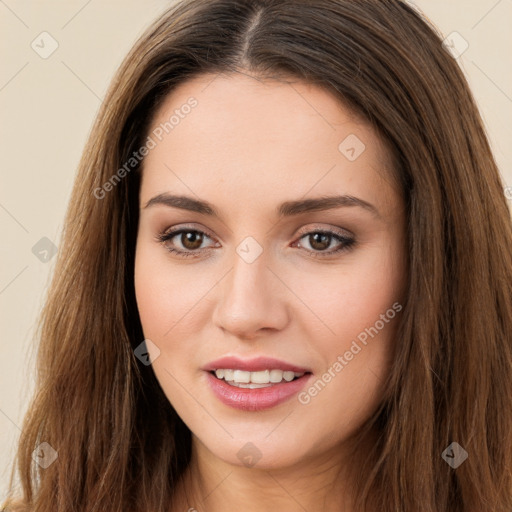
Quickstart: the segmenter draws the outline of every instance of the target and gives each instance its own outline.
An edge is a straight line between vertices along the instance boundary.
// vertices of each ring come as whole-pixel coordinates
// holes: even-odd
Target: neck
[[[191,461],[178,486],[172,511],[223,512],[227,510],[243,510],[247,512],[256,512],[272,510],[285,510],[289,512],[304,512],[304,510],[321,510],[325,512],[351,512],[349,494],[343,483],[346,479],[341,458],[333,455],[335,449],[288,467],[270,468],[247,467],[229,464],[213,455],[198,439],[193,436]]]

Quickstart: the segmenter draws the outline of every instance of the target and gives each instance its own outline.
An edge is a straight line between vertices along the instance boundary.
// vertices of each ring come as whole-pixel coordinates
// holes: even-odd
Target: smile
[[[214,396],[224,405],[242,411],[261,411],[273,408],[289,400],[300,392],[306,385],[313,374],[309,372],[303,373],[278,370],[266,370],[254,372],[249,372],[232,369],[219,369],[219,370],[205,372],[207,383]],[[267,382],[252,382],[253,377],[256,380],[267,380]],[[216,372],[223,376],[217,377]],[[228,378],[233,380],[226,380],[226,372]],[[271,378],[277,382],[271,382]]]
[[[303,376],[306,372],[296,372],[277,369],[269,369],[253,372],[235,369],[218,369],[213,372],[217,379],[223,380],[228,384],[235,387],[250,389],[254,389],[270,387],[283,381],[290,382]]]

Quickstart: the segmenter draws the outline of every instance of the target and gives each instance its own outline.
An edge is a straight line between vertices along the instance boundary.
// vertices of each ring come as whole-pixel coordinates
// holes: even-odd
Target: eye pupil
[[[311,235],[310,236],[310,246],[317,250],[323,250],[329,247],[331,235],[323,233],[315,233]]]
[[[186,249],[194,250],[200,247],[202,243],[202,234],[198,232],[193,231],[189,231],[181,234],[181,242]]]
[[[188,229],[179,230],[163,233],[158,237],[158,241],[164,243],[169,252],[177,254],[180,256],[194,256],[209,250],[200,248],[205,238],[210,238],[208,235],[198,230]],[[333,233],[322,231],[312,231],[300,237],[308,240],[310,246],[309,253],[316,253],[319,257],[322,252],[322,256],[327,255],[333,255],[351,247],[354,242],[354,240]],[[341,245],[341,247],[334,251],[329,251],[331,243],[334,239],[338,240]],[[177,240],[182,247],[171,248]],[[167,243],[171,244],[170,248]]]

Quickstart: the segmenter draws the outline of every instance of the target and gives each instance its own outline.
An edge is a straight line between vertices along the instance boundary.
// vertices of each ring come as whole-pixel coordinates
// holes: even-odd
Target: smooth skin
[[[396,347],[394,341],[399,315],[389,321],[307,405],[294,398],[265,411],[242,411],[222,404],[209,388],[203,366],[219,357],[234,355],[244,359],[266,355],[313,370],[312,385],[346,352],[360,333],[373,325],[395,302],[401,303],[405,293],[406,264],[404,203],[391,177],[392,156],[378,134],[344,107],[334,95],[318,87],[298,81],[265,80],[243,73],[204,75],[181,84],[170,93],[152,121],[149,135],[193,97],[197,102],[144,158],[135,264],[135,290],[141,322],[149,344],[153,370],[170,403],[193,433],[193,457],[171,510],[221,512],[228,510],[352,511],[350,489],[344,483],[346,453],[352,436],[378,407]],[[276,209],[284,202],[340,195],[352,196],[372,205],[375,211],[355,204],[279,217]],[[160,194],[184,195],[210,203],[219,217],[149,201]],[[253,237],[263,252],[249,264],[236,250],[247,237]],[[249,442],[257,448],[258,462],[249,468],[237,454]],[[352,152],[339,144],[354,134],[364,145]],[[191,230],[162,242],[157,236],[178,228]],[[326,230],[354,240],[352,245],[322,234]],[[187,258],[169,249],[193,254]]]

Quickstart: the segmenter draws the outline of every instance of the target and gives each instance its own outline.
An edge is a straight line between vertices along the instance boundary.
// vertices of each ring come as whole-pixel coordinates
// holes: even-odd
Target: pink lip
[[[312,376],[312,374],[308,373],[290,382],[282,382],[268,387],[255,389],[243,388],[239,388],[228,384],[211,373],[207,371],[206,376],[211,389],[216,397],[224,404],[237,409],[247,411],[260,411],[274,407],[291,398],[303,388]]]
[[[299,373],[304,373],[311,372],[310,369],[301,367],[272,358],[266,357],[259,357],[247,360],[243,360],[233,356],[226,356],[211,362],[203,367],[202,369],[206,371],[213,371],[219,369],[237,369],[247,371],[260,371],[268,369],[279,369],[285,371],[293,371]]]

